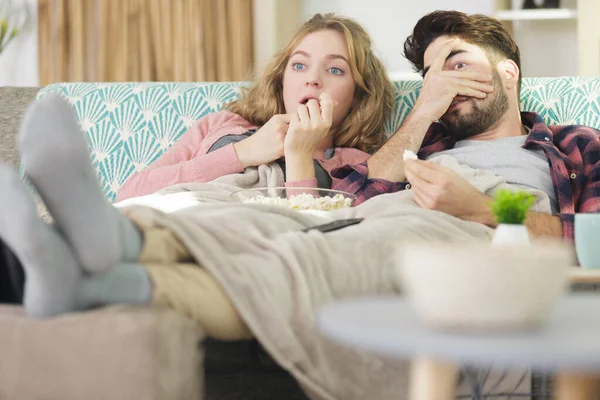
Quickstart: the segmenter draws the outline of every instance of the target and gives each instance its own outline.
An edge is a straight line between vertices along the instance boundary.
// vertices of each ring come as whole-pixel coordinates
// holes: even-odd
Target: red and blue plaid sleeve
[[[346,165],[332,171],[332,176],[341,180],[333,188],[355,194],[357,198],[356,204],[359,204],[377,195],[396,192],[405,189],[408,182],[394,182],[379,178],[368,178],[368,169],[367,162],[357,165]],[[432,124],[423,140],[423,144],[419,152],[419,158],[424,159],[434,153],[444,150],[453,146],[453,139],[445,134],[445,131],[440,124]]]
[[[563,136],[562,149],[573,163],[576,173],[571,178],[575,178],[572,193],[572,209],[576,213],[600,213],[600,131],[589,127],[577,126],[569,126],[562,129]],[[561,218],[563,233],[563,239],[571,241],[574,239],[574,213],[561,213],[557,215]],[[563,186],[560,181],[556,188],[560,195],[560,189],[568,184],[569,177],[566,177]]]
[[[356,205],[357,205],[377,195],[396,192],[405,189],[407,182],[392,182],[384,179],[372,178],[368,178],[368,170],[366,162],[356,165],[347,165],[336,169],[332,171],[332,175],[336,178],[342,179],[332,188],[357,195]]]

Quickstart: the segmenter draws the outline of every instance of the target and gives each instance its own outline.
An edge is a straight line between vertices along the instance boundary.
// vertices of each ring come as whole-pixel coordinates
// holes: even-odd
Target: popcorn
[[[245,200],[244,203],[265,204],[273,204],[286,206],[296,210],[316,210],[327,211],[350,207],[352,204],[352,199],[347,198],[340,194],[337,194],[332,197],[327,196],[319,197],[315,197],[307,193],[301,193],[303,194],[293,195],[287,198],[259,196]]]
[[[405,161],[408,159],[417,160],[418,158],[418,156],[413,152],[409,150],[405,150],[403,154],[403,161]]]

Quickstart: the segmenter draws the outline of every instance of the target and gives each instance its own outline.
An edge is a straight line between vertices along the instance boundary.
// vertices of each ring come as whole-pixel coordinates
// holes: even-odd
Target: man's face
[[[459,47],[456,51],[451,52],[444,65],[443,70],[455,70],[491,74],[493,78],[494,93],[488,94],[484,100],[472,97],[457,96],[452,103],[447,111],[441,118],[441,122],[445,124],[450,134],[457,140],[461,140],[484,133],[496,125],[508,109],[509,105],[508,97],[500,75],[496,66],[491,64],[487,55],[483,49],[478,46],[462,41]],[[424,64],[426,68],[431,65],[433,58],[449,38],[445,35],[435,40],[427,49],[424,55]]]

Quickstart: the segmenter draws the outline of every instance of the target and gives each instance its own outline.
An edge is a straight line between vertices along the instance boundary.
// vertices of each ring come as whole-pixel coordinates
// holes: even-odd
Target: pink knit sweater
[[[242,173],[243,168],[231,143],[217,150],[207,153],[210,148],[217,140],[226,135],[241,134],[256,127],[237,114],[225,111],[208,114],[194,123],[190,129],[171,147],[158,159],[144,170],[129,177],[120,189],[116,198],[116,202],[130,198],[150,194],[169,186],[182,183],[207,182],[227,174]],[[336,148],[334,155],[331,159],[326,160],[321,156],[316,158],[324,169],[330,174],[333,169],[349,164],[353,165],[362,163],[369,158],[369,154],[357,149],[347,148]],[[317,180],[316,178],[299,181],[286,182],[286,186],[305,187],[317,187]],[[332,177],[333,187],[340,180]]]

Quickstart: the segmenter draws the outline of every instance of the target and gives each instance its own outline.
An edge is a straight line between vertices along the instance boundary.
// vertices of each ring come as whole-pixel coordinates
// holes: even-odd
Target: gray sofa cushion
[[[0,87],[0,162],[9,164],[14,167],[18,167],[20,161],[17,148],[16,137],[17,133],[23,114],[27,107],[35,98],[39,89],[35,88],[5,87]]]

